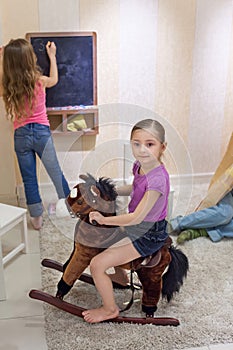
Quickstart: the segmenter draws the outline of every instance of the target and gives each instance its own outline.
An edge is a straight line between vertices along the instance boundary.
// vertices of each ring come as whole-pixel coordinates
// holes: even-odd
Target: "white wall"
[[[196,28],[193,61],[193,71],[190,107],[189,139],[188,144],[189,149],[196,172],[211,171],[216,169],[222,157],[221,150],[223,135],[225,111],[225,104],[227,85],[227,79],[229,64],[229,58],[232,30],[232,1],[228,0],[197,0]],[[233,128],[233,118],[232,120],[232,130]]]
[[[158,0],[143,0],[139,1],[131,0],[120,2],[120,12],[119,16],[120,28],[119,39],[120,43],[119,48],[119,103],[136,104],[151,110],[155,111],[156,66],[157,24]]]
[[[209,174],[214,172],[225,150],[232,131],[233,97],[233,15],[233,0],[78,0],[21,0],[17,2],[10,0],[0,0],[0,18],[2,25],[0,36],[5,44],[11,37],[22,36],[27,32],[38,31],[97,31],[97,75],[100,133],[96,138],[88,137],[77,140],[74,135],[68,139],[54,137],[60,161],[69,181],[76,181],[79,171],[89,171],[95,174],[113,177],[122,177],[123,173],[122,161],[124,145],[128,141],[130,129],[135,122],[146,117],[154,117],[160,119],[167,128],[168,142],[167,163],[171,174],[189,173],[200,174]],[[48,181],[42,170],[39,177],[41,182]],[[4,135],[6,144],[12,135]],[[176,141],[178,136],[179,146]]]
[[[51,32],[56,31],[61,31],[59,32],[68,31],[79,31],[79,0],[65,0],[67,1],[59,0],[39,0],[39,31]]]

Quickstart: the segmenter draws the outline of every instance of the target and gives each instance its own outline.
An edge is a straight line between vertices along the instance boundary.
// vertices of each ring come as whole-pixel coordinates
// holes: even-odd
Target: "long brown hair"
[[[27,117],[28,108],[26,110],[26,103],[27,103],[30,113],[33,109],[33,102],[36,83],[41,75],[41,71],[37,63],[36,57],[32,45],[27,40],[19,38],[19,39],[12,40],[4,47],[3,56],[3,75],[2,79],[3,91],[3,98],[7,114],[13,121],[17,117],[18,120],[23,117]]]

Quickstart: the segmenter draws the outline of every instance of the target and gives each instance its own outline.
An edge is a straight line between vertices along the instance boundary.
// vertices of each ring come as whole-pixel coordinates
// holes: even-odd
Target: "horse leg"
[[[140,281],[142,285],[143,292],[142,299],[142,311],[145,312],[147,317],[153,317],[154,313],[157,309],[157,305],[159,301],[162,289],[162,276],[166,268],[169,264],[171,260],[171,256],[167,247],[163,247],[161,250],[161,260],[156,266],[150,267],[143,266],[136,271],[138,275]]]
[[[63,265],[63,272],[64,272],[69,263],[72,258],[72,257],[75,252],[76,246],[75,245],[75,241],[74,243],[74,247],[72,252],[69,258]]]
[[[96,255],[102,251],[102,249],[85,246],[81,245],[80,243],[76,242],[75,244],[75,248],[69,260],[65,267],[62,278],[58,283],[56,297],[62,299],[70,290],[74,284],[76,280],[80,277],[83,272],[89,265],[92,258]]]

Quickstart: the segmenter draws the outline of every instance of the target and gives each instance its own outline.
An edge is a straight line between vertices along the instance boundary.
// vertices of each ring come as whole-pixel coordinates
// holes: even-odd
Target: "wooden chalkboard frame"
[[[29,42],[33,43],[31,42],[37,38],[43,40],[46,38],[50,38],[50,41],[55,41],[56,43],[56,38],[67,37],[67,38],[74,37],[91,37],[92,41],[92,63],[93,81],[92,94],[93,92],[92,101],[93,103],[88,105],[97,105],[97,45],[96,32],[92,32],[85,31],[81,32],[36,32],[28,33],[26,34],[26,38]],[[81,102],[80,105],[85,105],[87,104]],[[59,70],[59,61],[58,63],[58,72]],[[49,89],[56,89],[56,85],[55,87]],[[60,106],[58,105],[59,106],[54,106],[59,108]],[[63,109],[63,106],[60,108]],[[45,67],[41,67],[42,69]],[[48,106],[46,107],[50,107],[52,106]],[[59,48],[56,49],[59,50]]]

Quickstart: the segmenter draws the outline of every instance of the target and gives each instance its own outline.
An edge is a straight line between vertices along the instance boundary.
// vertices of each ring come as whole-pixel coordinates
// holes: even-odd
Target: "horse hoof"
[[[64,297],[61,292],[58,291],[56,294],[56,298],[61,299],[59,300],[63,300],[63,296]]]

